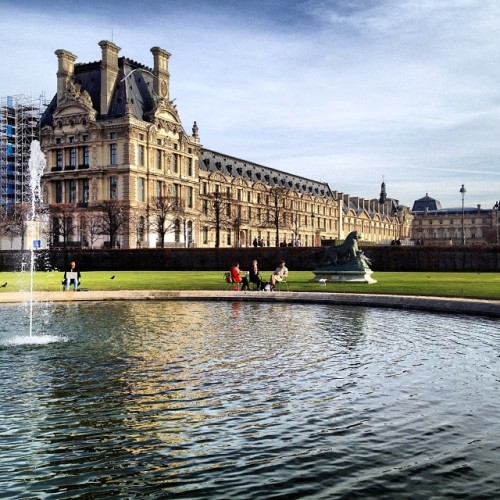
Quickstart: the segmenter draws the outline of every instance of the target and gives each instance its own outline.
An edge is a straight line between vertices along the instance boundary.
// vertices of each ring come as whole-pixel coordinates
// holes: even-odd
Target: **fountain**
[[[33,329],[34,307],[35,302],[33,297],[35,273],[35,256],[36,252],[41,246],[41,241],[40,237],[41,231],[40,209],[41,199],[41,186],[40,182],[46,163],[45,156],[41,150],[39,141],[33,140],[30,146],[30,157],[28,162],[29,172],[29,182],[31,194],[31,208],[28,214],[27,225],[27,241],[30,242],[30,263],[29,270],[30,274],[29,287],[28,313],[29,323],[28,327],[29,331],[29,335],[19,335],[9,340],[14,344],[44,344],[60,340],[63,338],[50,335],[33,335]]]

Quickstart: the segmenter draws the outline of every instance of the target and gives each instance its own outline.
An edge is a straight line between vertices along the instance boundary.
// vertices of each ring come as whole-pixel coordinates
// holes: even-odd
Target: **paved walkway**
[[[419,310],[457,314],[477,315],[500,318],[500,300],[484,300],[453,298],[408,296],[364,294],[309,292],[259,292],[251,291],[247,292],[235,291],[202,291],[198,290],[188,291],[129,291],[120,291],[38,292],[33,293],[33,301],[38,302],[114,301],[127,300],[192,300],[215,301],[252,301],[328,304],[342,304],[373,307],[395,308],[409,310]],[[13,293],[7,292],[0,294],[0,303],[11,303],[28,302],[31,295],[27,292]]]

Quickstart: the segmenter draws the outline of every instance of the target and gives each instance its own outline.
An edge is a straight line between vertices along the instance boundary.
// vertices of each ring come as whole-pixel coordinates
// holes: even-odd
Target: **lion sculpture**
[[[352,231],[341,245],[327,247],[323,261],[321,262],[321,266],[331,266],[329,265],[337,266],[362,256],[363,252],[359,250],[357,241],[363,238],[361,236],[357,231]]]

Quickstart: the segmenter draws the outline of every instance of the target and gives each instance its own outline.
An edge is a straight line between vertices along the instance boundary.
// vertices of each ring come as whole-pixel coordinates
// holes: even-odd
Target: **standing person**
[[[245,276],[242,277],[240,273],[239,263],[235,262],[233,266],[230,268],[231,278],[233,283],[242,284],[242,291],[247,290],[249,290],[249,285],[248,278]]]
[[[288,270],[286,266],[285,267],[285,262],[283,259],[279,264],[270,278],[270,282],[271,290],[274,290],[276,282],[281,282],[288,274]]]
[[[256,237],[255,237],[253,241],[253,246],[255,249],[258,245],[258,241]]]
[[[77,291],[80,282],[81,272],[77,269],[75,261],[71,261],[69,268],[64,274],[64,280],[63,282],[65,286],[65,290],[68,292],[72,283],[74,287],[74,291]]]
[[[264,290],[267,283],[262,278],[259,271],[258,267],[258,263],[256,259],[252,260],[250,269],[249,274],[249,280],[250,282],[255,284],[258,291],[259,290]]]

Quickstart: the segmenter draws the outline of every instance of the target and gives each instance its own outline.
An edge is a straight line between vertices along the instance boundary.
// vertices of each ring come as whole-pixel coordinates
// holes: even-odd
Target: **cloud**
[[[159,45],[173,54],[170,60],[171,90],[187,131],[196,119],[203,145],[221,152],[327,182],[334,189],[365,197],[378,197],[381,180],[385,177],[390,195],[410,205],[426,192],[443,202],[455,205],[456,187],[464,183],[471,186],[467,198],[488,206],[500,197],[498,166],[500,155],[499,87],[500,75],[500,3],[492,0],[389,0],[343,1],[329,0],[229,2],[155,1],[140,3],[84,2],[75,9],[75,2],[56,0],[50,6],[22,0],[4,5],[0,28],[3,46],[9,47],[0,70],[1,93],[55,93],[57,61],[53,51],[63,47],[78,56],[77,62],[100,60],[99,40],[111,39],[123,49],[119,54],[152,66],[151,46]]]

